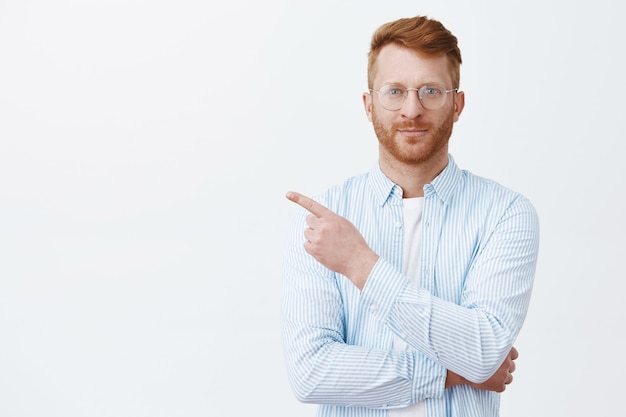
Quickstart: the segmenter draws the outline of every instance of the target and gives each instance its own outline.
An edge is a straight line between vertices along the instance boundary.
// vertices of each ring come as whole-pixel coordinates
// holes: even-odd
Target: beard
[[[374,109],[372,112],[372,120],[375,133],[382,148],[388,155],[399,162],[412,165],[419,164],[426,162],[446,148],[452,132],[454,121],[452,111],[447,115],[440,125],[435,125],[413,121],[409,121],[387,125],[382,122]],[[401,137],[400,129],[408,129],[406,128],[419,129],[425,129],[429,132],[424,136],[419,138],[411,138]]]

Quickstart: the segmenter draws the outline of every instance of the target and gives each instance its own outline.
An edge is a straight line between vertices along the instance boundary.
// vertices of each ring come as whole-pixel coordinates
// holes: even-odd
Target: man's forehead
[[[375,64],[375,79],[379,81],[390,82],[402,82],[417,81],[425,83],[430,82],[446,82],[451,80],[449,61],[445,55],[437,55],[427,54],[392,44],[382,47]]]

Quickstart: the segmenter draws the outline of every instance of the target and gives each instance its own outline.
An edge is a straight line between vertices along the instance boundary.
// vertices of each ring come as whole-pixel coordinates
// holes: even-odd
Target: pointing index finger
[[[319,218],[331,211],[323,205],[308,197],[296,192],[291,191],[286,194],[286,198],[295,203],[299,205],[314,215]]]

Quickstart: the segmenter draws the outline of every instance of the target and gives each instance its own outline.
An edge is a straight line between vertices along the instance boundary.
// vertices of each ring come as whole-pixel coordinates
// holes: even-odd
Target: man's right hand
[[[513,380],[512,374],[516,368],[515,361],[519,355],[518,351],[513,347],[497,371],[486,381],[480,384],[471,382],[459,375],[451,371],[447,370],[446,388],[461,384],[466,384],[478,389],[499,392],[503,392],[508,384],[510,384]]]
[[[286,196],[289,200],[299,205],[311,213],[307,216],[306,221],[308,227],[304,232],[305,241],[304,246],[305,250],[319,262],[329,269],[344,275],[361,291],[371,271],[378,260],[378,255],[369,247],[361,234],[351,222],[314,200],[296,192],[288,192]]]

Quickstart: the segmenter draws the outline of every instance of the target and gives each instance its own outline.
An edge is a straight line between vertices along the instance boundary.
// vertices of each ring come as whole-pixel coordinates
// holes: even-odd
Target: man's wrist
[[[445,388],[449,388],[457,385],[464,384],[468,382],[466,379],[459,375],[449,370],[447,370],[445,386]]]
[[[362,290],[379,258],[377,254],[372,251],[369,255],[359,260],[357,267],[355,267],[354,273],[349,276],[348,277],[359,290]]]

